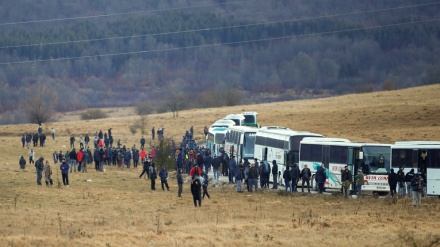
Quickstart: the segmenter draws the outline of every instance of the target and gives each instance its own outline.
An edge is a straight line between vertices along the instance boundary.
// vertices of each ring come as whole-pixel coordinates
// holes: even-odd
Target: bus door
[[[427,165],[426,176],[427,182],[426,180],[427,186],[427,195],[433,195],[440,196],[440,146],[439,148],[427,150]]]
[[[416,173],[422,171],[422,163],[421,150],[415,149],[413,149],[412,152],[411,156],[411,161],[412,167],[416,167],[418,169],[414,169]],[[426,166],[426,161],[425,163],[425,168]],[[426,160],[426,157],[425,158]]]
[[[263,147],[262,150],[262,160],[267,161],[268,149],[267,147]]]
[[[413,159],[417,159],[418,156],[418,172],[426,172],[427,167],[428,155],[428,150],[413,150]],[[414,152],[419,151],[416,153]],[[413,162],[414,164],[414,161]]]
[[[353,183],[351,185],[351,190],[355,190],[355,183],[354,176],[357,175],[358,166],[360,165],[358,161],[363,159],[363,153],[359,151],[361,150],[353,147],[348,147],[347,152],[347,165],[350,172],[351,170],[352,175],[352,179]]]
[[[237,151],[235,152],[237,152],[237,156],[238,156],[240,160],[243,159],[244,155],[243,151],[244,147],[243,144],[239,144],[238,147]]]
[[[330,157],[330,151],[331,147],[329,146],[322,146],[322,155],[321,164],[324,164],[325,168],[328,169],[329,169]],[[316,167],[315,170],[317,169]]]
[[[230,155],[228,156],[232,157],[234,154],[234,145],[231,145],[230,148],[229,153]]]

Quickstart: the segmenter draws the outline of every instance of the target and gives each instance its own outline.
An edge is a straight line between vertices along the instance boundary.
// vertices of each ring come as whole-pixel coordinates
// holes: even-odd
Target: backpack
[[[304,169],[302,172],[302,176],[303,180],[308,180],[309,178],[308,170]]]
[[[264,162],[264,167],[263,165],[264,171],[264,173],[269,173],[270,172],[269,168],[269,164],[266,162]]]

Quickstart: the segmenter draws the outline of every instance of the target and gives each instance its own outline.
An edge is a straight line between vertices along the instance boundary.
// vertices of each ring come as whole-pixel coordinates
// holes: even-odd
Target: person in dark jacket
[[[70,148],[74,148],[75,138],[73,135],[71,135],[70,140]]]
[[[144,149],[144,144],[145,146],[146,139],[142,136],[140,140],[140,146],[141,144],[140,148],[141,150]]]
[[[130,150],[127,150],[124,157],[124,161],[127,168],[130,168],[131,158],[131,154]]]
[[[68,179],[70,164],[66,162],[66,158],[63,158],[61,163],[60,168],[62,175],[63,186],[68,187],[69,185],[69,179]]]
[[[22,148],[24,148],[26,140],[26,138],[24,134],[23,133],[21,140],[22,144]]]
[[[150,164],[148,160],[147,159],[144,163],[143,161],[143,170],[139,177],[139,179],[142,178],[143,175],[145,179],[145,176],[148,176],[149,178],[149,168]]]
[[[70,168],[70,172],[72,173],[72,169],[75,173],[77,169],[77,153],[75,148],[73,148],[71,152],[69,154],[71,166]]]
[[[138,162],[139,164],[139,159],[140,155],[139,154],[139,150],[135,150],[133,153],[133,160],[134,168],[137,168]]]
[[[178,197],[181,197],[183,186],[183,182],[184,184],[182,173],[182,169],[180,169],[182,168],[178,169],[178,172],[176,178],[177,176],[178,192]]]
[[[403,197],[407,194],[406,193],[405,177],[404,168],[402,167],[400,167],[398,173],[397,171],[398,193],[399,197]]]
[[[156,139],[155,138],[155,131],[154,126],[151,131],[152,131],[152,140]]]
[[[201,207],[201,185],[200,180],[193,176],[192,178],[191,187],[191,191],[193,198],[194,206],[197,207],[197,202],[198,204],[198,206]]]
[[[214,179],[217,182],[219,179],[219,173],[220,163],[221,165],[220,157],[214,157],[213,161],[212,159],[212,164]]]
[[[300,171],[297,164],[294,164],[291,170],[291,174],[292,182],[291,181],[292,192],[297,192],[297,187],[300,176]]]
[[[23,170],[25,169],[26,164],[26,160],[22,155],[19,161],[20,169]]]
[[[412,196],[412,192],[411,194],[412,189],[411,182],[415,175],[414,173],[414,169],[411,169],[410,172],[408,172],[405,176],[405,182],[407,187],[407,191],[408,197]]]
[[[322,165],[318,167],[315,175],[315,179],[318,186],[318,190],[320,194],[322,194],[324,190],[324,185],[326,180],[326,176],[324,164],[322,164]]]
[[[205,198],[205,194],[210,200],[210,196],[208,192],[209,178],[207,173],[202,173],[202,177],[203,181],[202,183],[203,193],[203,198],[202,196],[203,200]]]
[[[272,168],[273,184],[272,189],[277,189],[278,187],[278,180],[277,182],[278,174],[278,166],[275,159],[274,161],[273,159],[272,163],[272,165],[273,163]]]
[[[292,192],[292,188],[290,182],[291,184],[291,173],[289,169],[291,167],[286,167],[286,169],[283,174],[283,176],[285,187],[285,191],[287,191]]]
[[[232,155],[231,158],[228,163],[229,163],[229,174],[228,172],[229,176],[229,183],[234,183],[235,177],[235,172],[237,169],[237,163],[235,159],[235,157],[236,156]]]
[[[37,185],[42,185],[41,181],[42,177],[42,173],[44,169],[44,162],[43,164],[44,159],[45,158],[41,157],[35,162],[35,164],[37,175]]]
[[[168,178],[168,173],[166,169],[165,170],[165,166],[162,166],[162,167],[159,173],[159,176],[161,180],[161,185],[163,192],[164,190],[164,184],[169,192],[169,188],[167,180]]]
[[[307,165],[304,165],[304,167],[302,171],[301,172],[300,176],[302,180],[302,192],[304,192],[304,184],[307,183],[308,194],[309,192],[310,194],[310,186],[311,172]]]
[[[418,173],[412,178],[411,183],[412,191],[412,202],[415,208],[418,204],[418,206],[421,206],[421,201],[423,190],[424,182],[422,176]]]
[[[99,171],[99,152],[98,148],[95,148],[93,155],[93,157],[95,164],[95,170],[98,171]]]
[[[236,187],[236,191],[241,193],[242,191],[243,193],[242,189],[243,173],[243,166],[241,162],[240,161],[240,165],[237,167],[239,167],[235,173],[235,179]]]
[[[396,190],[398,179],[398,177],[396,173],[395,173],[393,168],[392,167],[391,172],[388,176],[388,183],[390,187],[391,196],[394,197],[395,192],[396,194]]]
[[[206,156],[205,154],[204,161],[204,170],[207,175],[211,167],[212,163],[212,158],[208,153]]]
[[[348,166],[345,166],[345,168],[342,172],[341,176],[341,180],[343,189],[343,196],[348,197],[350,193],[350,186],[352,182],[352,175],[348,168]]]
[[[251,165],[251,169],[250,167],[248,178],[249,188],[249,192],[252,192],[252,189],[255,188],[255,193],[258,189],[258,181],[259,173],[257,168],[256,168],[254,163],[252,164]]]
[[[149,177],[151,181],[151,189],[154,190],[155,190],[155,180],[157,177],[157,173],[156,168],[154,163],[152,163],[149,169],[150,169]]]

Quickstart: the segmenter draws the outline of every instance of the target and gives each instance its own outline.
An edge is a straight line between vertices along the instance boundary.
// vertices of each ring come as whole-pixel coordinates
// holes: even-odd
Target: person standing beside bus
[[[411,169],[410,172],[408,172],[405,176],[405,180],[407,188],[407,193],[409,198],[410,197],[412,196],[412,191],[411,193],[412,189],[411,182],[414,177],[415,173],[414,175],[414,169]]]
[[[318,186],[319,195],[320,194],[322,194],[324,190],[324,186],[326,179],[325,168],[323,163],[322,165],[318,167],[315,175],[315,179]]]
[[[352,175],[348,168],[348,166],[345,166],[345,169],[342,171],[341,182],[342,180],[343,194],[344,197],[348,197],[350,193],[350,186],[352,182]]]
[[[274,161],[273,159],[272,164],[273,164],[272,168],[273,182],[272,190],[273,189],[278,189],[278,184],[277,180],[278,176],[278,166],[275,159]],[[291,191],[292,193],[292,188]]]
[[[304,165],[304,167],[302,171],[301,172],[300,176],[302,180],[302,192],[304,192],[304,184],[307,183],[308,194],[309,192],[310,194],[310,186],[311,172],[307,165]]]
[[[357,175],[355,177],[355,181],[358,194],[359,195],[363,194],[362,193],[362,187],[364,184],[364,175],[361,168],[360,170],[359,168]]]
[[[398,179],[398,177],[396,173],[395,173],[393,168],[392,167],[390,174],[388,176],[388,183],[390,187],[390,192],[392,197],[394,197],[395,192],[396,194],[396,190]]]
[[[258,171],[255,167],[255,164],[251,164],[251,167],[249,171],[248,184],[249,182],[249,192],[252,192],[252,188],[254,187],[256,192],[258,188],[258,179],[259,175]]]
[[[403,169],[405,168],[401,167],[400,167],[398,172],[397,173],[398,189],[398,193],[399,197],[404,197],[406,193],[405,178],[405,174]]]
[[[412,192],[412,202],[414,207],[419,206],[421,206],[421,201],[423,189],[423,183],[424,183],[423,179],[419,173],[418,173],[412,178],[411,182]]]
[[[285,183],[285,191],[289,191],[292,192],[292,188],[290,184],[291,180],[291,174],[289,168],[291,168],[287,166],[286,169],[283,174],[283,178]]]
[[[294,164],[291,170],[291,176],[292,180],[291,184],[292,188],[292,192],[297,192],[297,187],[300,176],[300,171],[297,164]]]

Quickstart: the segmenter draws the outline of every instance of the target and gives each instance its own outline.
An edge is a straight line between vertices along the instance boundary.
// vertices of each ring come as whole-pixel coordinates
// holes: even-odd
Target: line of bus
[[[322,135],[304,131],[295,131],[285,127],[273,126],[267,126],[259,129],[256,134],[254,150],[254,155],[258,160],[266,161],[270,163],[274,160],[278,163],[278,182],[280,185],[284,185],[283,173],[287,167],[293,167],[294,164],[298,164],[299,158],[300,142],[306,137],[323,137]],[[271,172],[269,181],[273,183],[273,176]]]
[[[229,158],[232,155],[236,156],[236,159],[238,162],[247,158],[251,163],[253,158],[254,160],[254,155],[255,139],[258,128],[253,127],[241,126],[232,126],[228,128],[225,139],[225,147],[224,149]]]
[[[426,180],[426,189],[427,195],[433,195],[440,196],[440,142],[430,141],[405,141],[401,142],[396,142],[392,147],[392,167],[396,172],[402,166],[406,175],[413,168],[416,174],[418,172],[424,173]]]
[[[304,138],[301,142],[300,149],[299,166],[302,170],[306,164],[312,172],[312,183],[311,187],[314,188],[314,177],[317,169],[322,163],[326,167],[327,179],[325,184],[325,188],[332,189],[341,189],[341,179],[342,171],[346,165],[351,172],[353,177],[357,174],[360,168],[364,174],[364,184],[361,190],[382,193],[389,193],[388,177],[391,167],[391,145],[387,144],[360,143],[352,142],[346,139],[333,138]],[[353,190],[355,185],[351,184]]]

